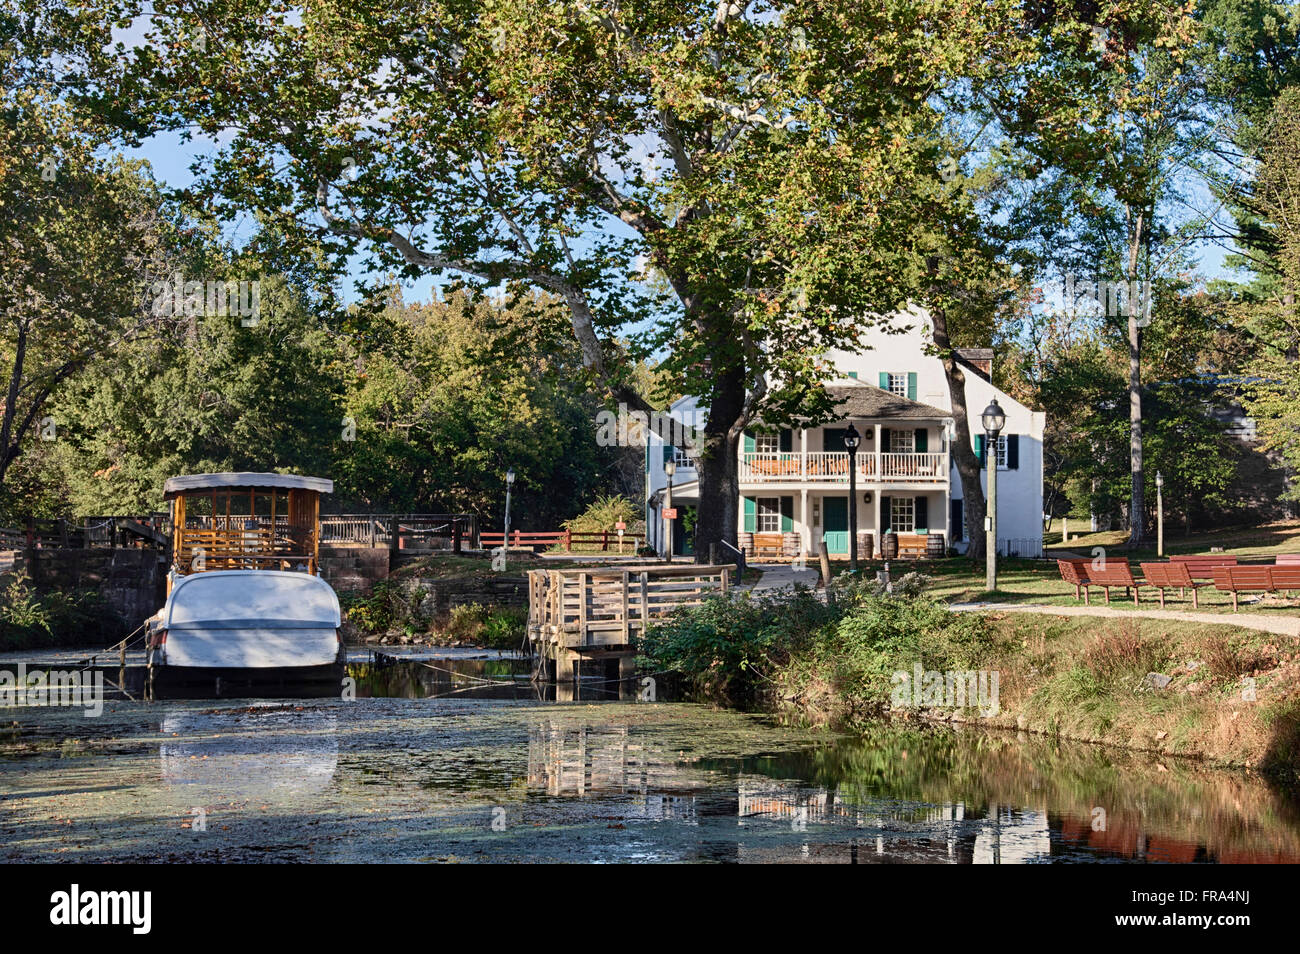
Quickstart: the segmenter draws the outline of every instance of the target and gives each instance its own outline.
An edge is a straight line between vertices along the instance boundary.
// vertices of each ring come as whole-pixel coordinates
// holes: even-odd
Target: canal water
[[[1260,777],[1142,754],[969,729],[876,725],[850,736],[784,725],[765,717],[667,700],[654,683],[590,681],[574,690],[538,690],[527,682],[525,661],[477,651],[390,658],[354,657],[350,698],[107,702],[102,715],[89,719],[79,708],[0,708],[0,861],[624,861],[936,863],[1115,862],[1300,862],[1300,799]]]

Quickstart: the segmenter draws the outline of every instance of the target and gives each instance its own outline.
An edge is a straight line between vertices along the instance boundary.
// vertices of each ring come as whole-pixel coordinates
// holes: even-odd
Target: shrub
[[[344,615],[364,634],[370,635],[387,632],[394,624],[396,615],[391,584],[387,579],[375,584],[371,595],[365,596],[358,594],[342,594],[340,598],[343,605]]]
[[[791,590],[768,594],[734,590],[705,600],[700,606],[679,609],[661,623],[651,626],[640,641],[639,652],[657,669],[682,673],[700,688],[733,696],[744,695],[753,689],[755,681],[769,675],[774,664],[787,659],[791,653],[808,644],[818,629],[835,619],[837,611],[821,602],[807,587],[796,586]]]
[[[20,648],[57,642],[72,644],[115,638],[121,635],[124,629],[121,619],[109,606],[99,592],[87,589],[68,591],[56,590],[39,595],[24,570],[10,575],[0,592],[0,647]]]

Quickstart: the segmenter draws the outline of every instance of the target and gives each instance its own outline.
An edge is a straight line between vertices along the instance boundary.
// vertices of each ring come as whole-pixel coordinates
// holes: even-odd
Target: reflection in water
[[[879,724],[854,737],[834,737],[740,713],[680,703],[603,702],[558,704],[518,695],[489,699],[368,698],[316,701],[120,704],[93,720],[55,709],[14,710],[12,729],[0,737],[0,860],[171,861],[343,860],[635,861],[640,860],[998,863],[1114,860],[1141,862],[1300,862],[1300,812],[1295,794],[1258,776],[1142,754],[979,730]],[[430,677],[401,675],[411,692],[450,688],[456,677],[430,669]],[[504,672],[479,659],[472,674],[492,679]],[[206,830],[192,826],[198,806],[207,814]]]
[[[330,709],[263,703],[240,708],[215,710],[172,709],[162,718],[161,773],[163,782],[185,805],[206,806],[233,800],[275,800],[323,792],[334,777],[338,762],[337,715]]]
[[[603,668],[589,667],[591,675],[573,683],[531,683],[532,666],[529,659],[522,657],[407,659],[379,655],[371,661],[350,663],[347,673],[356,680],[358,696],[364,698],[432,699],[436,698],[501,699],[566,702],[632,700],[636,691],[636,679],[618,679],[616,662]]]
[[[1139,755],[1085,746],[1065,746],[1027,737],[880,726],[865,736],[794,752],[715,759],[684,759],[625,725],[558,725],[543,719],[529,731],[529,793],[570,799],[617,794],[629,805],[629,817],[697,822],[701,817],[727,815],[735,819],[735,860],[773,860],[769,837],[746,843],[745,828],[769,834],[780,827],[795,836],[801,854],[821,860],[1004,863],[1101,859],[1165,862],[1300,862],[1300,815],[1294,793],[1276,791],[1259,778],[1210,770],[1192,763],[1165,765]]]

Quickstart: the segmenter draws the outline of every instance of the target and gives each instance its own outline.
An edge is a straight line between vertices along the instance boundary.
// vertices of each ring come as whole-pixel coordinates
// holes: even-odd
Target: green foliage
[[[340,599],[346,619],[353,623],[364,635],[376,635],[386,633],[393,625],[397,617],[394,588],[389,580],[384,580],[375,584],[370,595],[351,593],[340,594]]]
[[[55,590],[42,595],[37,593],[26,573],[21,571],[0,577],[0,649],[14,649],[62,644],[84,645],[111,636],[121,622],[111,610],[97,591],[85,589],[72,591]]]
[[[758,594],[742,591],[708,599],[698,607],[679,610],[661,624],[651,627],[638,646],[648,665],[685,675],[696,687],[708,693],[737,701],[770,689],[778,679],[784,692],[803,693],[816,685],[856,711],[881,710],[889,703],[892,673],[911,670],[916,662],[928,669],[975,669],[992,645],[991,631],[977,614],[954,613],[924,597],[874,594],[870,581],[840,584],[834,605],[827,605],[806,588]]]
[[[438,629],[441,635],[455,640],[500,650],[518,650],[523,642],[527,611],[523,608],[498,606],[486,607],[476,602],[453,607],[447,621]]]
[[[582,514],[563,523],[564,528],[573,532],[590,533],[609,531],[615,531],[617,522],[627,523],[629,536],[635,523],[643,521],[643,511],[632,501],[620,495],[603,495],[598,497]]]

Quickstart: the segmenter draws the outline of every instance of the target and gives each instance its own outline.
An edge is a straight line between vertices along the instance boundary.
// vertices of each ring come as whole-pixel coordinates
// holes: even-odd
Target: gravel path
[[[1096,616],[1117,618],[1132,617],[1159,619],[1172,619],[1192,622],[1225,625],[1300,638],[1300,617],[1270,617],[1236,614],[1222,614],[1195,612],[1145,610],[1128,610],[1105,606],[1065,606],[1021,604],[1012,605],[994,602],[953,603],[949,608],[955,611],[988,611],[993,610],[1067,616]]]

